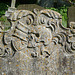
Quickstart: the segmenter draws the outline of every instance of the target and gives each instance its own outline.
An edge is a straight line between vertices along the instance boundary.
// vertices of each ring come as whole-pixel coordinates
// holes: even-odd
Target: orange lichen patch
[[[37,28],[40,29],[42,28]]]
[[[39,41],[38,38],[37,41]]]
[[[47,13],[47,11],[42,11],[45,13]]]
[[[50,41],[50,39],[47,40]]]
[[[18,48],[21,49],[21,47]]]
[[[70,67],[66,68],[69,70],[70,70]]]
[[[38,66],[40,67],[40,63]]]
[[[58,73],[54,74],[57,75],[57,74]]]
[[[1,32],[2,34],[4,33],[2,32]]]
[[[34,30],[31,30],[31,32],[34,32]]]
[[[9,48],[8,51],[10,50]]]
[[[27,52],[29,51],[27,50],[26,50]]]
[[[44,69],[44,67],[40,67],[42,68],[43,71]]]
[[[3,46],[6,47],[6,45]]]
[[[25,54],[25,51],[24,52]]]
[[[37,46],[40,48],[40,45]]]
[[[50,20],[53,22],[53,19]]]
[[[34,25],[30,26],[33,27],[33,26]]]
[[[25,39],[25,37],[22,38]]]
[[[12,56],[12,53],[11,54]]]
[[[75,72],[72,73],[75,74]]]
[[[31,56],[31,53],[28,55]]]
[[[6,73],[2,74],[5,75],[6,75]]]
[[[24,43],[25,42],[21,41],[21,44],[24,45]]]
[[[3,68],[1,67],[0,67],[1,70]]]
[[[56,37],[53,37],[54,40]]]
[[[20,69],[23,70],[25,69]]]
[[[19,58],[16,59],[19,60]]]
[[[18,67],[20,65],[15,65]]]
[[[59,55],[59,52],[57,50],[57,55]]]
[[[68,75],[69,75],[69,73],[65,74]]]
[[[17,35],[19,34],[17,33],[16,33]]]
[[[47,49],[47,47],[44,48]]]
[[[47,40],[44,41],[47,42]]]
[[[31,46],[30,42],[28,45],[29,46]]]
[[[50,59],[53,59],[53,57],[50,57]]]

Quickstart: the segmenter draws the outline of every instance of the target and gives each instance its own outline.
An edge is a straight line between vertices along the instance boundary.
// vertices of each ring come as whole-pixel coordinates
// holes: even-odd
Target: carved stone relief
[[[70,23],[72,24],[70,28],[64,28],[62,25],[62,16],[58,13],[54,11],[46,9],[44,10],[38,11],[36,10],[33,12],[26,10],[15,10],[15,12],[9,13],[11,14],[7,17],[9,21],[10,19],[11,25],[11,29],[5,32],[2,30],[2,26],[0,24],[0,60],[4,63],[0,63],[1,64],[0,69],[1,67],[1,75],[74,75],[74,67],[73,69],[74,61],[74,57],[75,51],[74,53],[75,47],[75,25],[74,23]],[[4,66],[5,62],[7,62],[7,65]],[[72,62],[72,65],[70,65],[70,62]],[[8,72],[6,69],[7,68],[8,68]],[[71,70],[69,69],[71,66]],[[72,57],[72,61],[71,59]],[[67,64],[68,62],[68,66]],[[4,68],[5,66],[6,68]],[[8,64],[8,67],[7,66]]]

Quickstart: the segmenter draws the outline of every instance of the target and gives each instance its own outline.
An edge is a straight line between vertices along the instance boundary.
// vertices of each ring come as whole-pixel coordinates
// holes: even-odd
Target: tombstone
[[[44,8],[38,5],[34,4],[23,4],[21,5],[20,5],[16,8],[19,10],[28,10],[33,11],[35,9],[43,10]]]
[[[75,6],[71,6],[73,7],[68,8],[68,28],[70,24],[70,22],[75,22]]]
[[[12,12],[9,12],[9,9],[6,14],[8,14],[7,18],[10,22],[11,24],[11,28],[5,32],[1,27],[1,24],[0,26],[1,30],[0,28],[0,75],[74,75],[75,70],[74,72],[75,56],[75,23],[70,23],[73,24],[69,27],[71,28],[64,28],[62,25],[62,16],[58,13],[55,11],[47,9],[45,9],[40,11],[34,10],[34,12],[27,10],[16,10]],[[11,8],[13,9],[12,6]]]

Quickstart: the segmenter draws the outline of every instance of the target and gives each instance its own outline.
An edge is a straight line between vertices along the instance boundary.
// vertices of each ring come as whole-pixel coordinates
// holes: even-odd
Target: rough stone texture
[[[71,6],[73,7],[68,8],[68,28],[70,24],[70,22],[75,22],[75,6]]]
[[[5,32],[3,30],[1,24],[0,27],[0,75],[74,75],[75,73],[75,67],[74,69],[75,61],[75,51],[74,53],[75,47],[75,25],[74,23],[70,23],[73,24],[69,27],[71,28],[64,28],[62,25],[62,18],[60,14],[56,12],[51,10],[45,9],[46,10],[37,11],[39,10],[34,10],[34,12],[33,12],[26,10],[16,10],[13,12],[6,12],[10,14],[7,17],[11,23],[11,29]]]
[[[20,5],[16,8],[19,10],[28,10],[33,11],[35,9],[43,10],[44,8],[38,5],[34,4],[23,4],[21,5]]]

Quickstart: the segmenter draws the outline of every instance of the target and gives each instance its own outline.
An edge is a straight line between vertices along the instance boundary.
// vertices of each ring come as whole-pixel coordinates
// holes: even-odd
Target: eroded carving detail
[[[63,29],[53,37],[53,42],[54,40],[55,44],[59,44],[57,43],[61,44],[62,48],[63,46],[64,51],[68,52],[69,53],[73,53],[75,49],[75,34],[74,33],[75,29],[73,28],[74,24],[72,27],[72,24],[70,28],[65,28]],[[61,28],[60,27],[60,29],[61,29]]]
[[[74,23],[71,23],[71,27],[69,28],[64,28],[62,25],[62,18],[60,14],[54,11],[46,9],[46,10],[37,11],[36,9],[34,12],[33,12],[26,10],[16,10],[6,17],[10,20],[11,24],[11,26],[10,30],[4,32],[3,29],[3,28],[0,24],[0,57],[2,61],[1,63],[2,67],[8,67],[9,71],[8,70],[8,74],[6,70],[6,73],[7,75],[11,73],[10,72],[17,75],[17,73],[21,75],[37,75],[51,75],[49,74],[56,75],[61,75],[65,74],[67,75],[70,71],[70,74],[68,75],[71,75],[73,71],[72,67],[73,69],[74,56],[73,56],[75,48],[75,30]],[[3,73],[3,69],[5,73],[5,70],[7,68],[2,68],[1,70]],[[68,69],[71,67],[72,71]],[[71,62],[72,60],[72,65],[71,65],[70,61]],[[8,64],[10,66],[7,66],[7,64]],[[71,54],[71,58],[70,56]]]
[[[3,33],[3,44],[7,46],[10,45],[11,47],[12,48],[8,51],[9,50],[7,49],[3,50],[8,54],[10,53],[9,51],[12,50],[13,53],[17,51],[25,50],[25,48],[29,49],[33,49],[32,53],[31,54],[32,57],[37,57],[41,55],[45,55],[43,56],[48,57],[50,56],[52,52],[51,48],[51,44],[53,44],[54,47],[56,43],[57,44],[61,44],[62,48],[63,46],[64,51],[66,51],[72,53],[75,49],[75,40],[74,25],[70,25],[73,27],[68,28],[64,28],[61,24],[62,18],[60,14],[54,11],[50,10],[49,10],[45,9],[47,10],[38,11],[36,14],[30,11],[24,10],[17,10],[14,12],[10,14],[11,15],[7,17],[10,21],[11,19],[11,25],[12,23],[10,31],[4,32]],[[2,50],[2,49],[0,50],[1,52]],[[54,45],[53,43],[54,41]],[[51,49],[51,53],[50,51]]]

